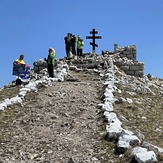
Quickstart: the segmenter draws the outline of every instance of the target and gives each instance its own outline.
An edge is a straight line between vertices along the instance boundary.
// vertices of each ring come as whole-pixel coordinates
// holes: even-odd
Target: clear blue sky
[[[12,64],[14,60],[18,58],[20,54],[25,54],[25,62],[28,63],[32,68],[34,62],[47,57],[49,47],[53,47],[56,51],[57,59],[65,57],[65,51],[64,38],[69,32],[80,36],[84,39],[85,45],[83,49],[84,53],[93,51],[90,45],[90,40],[86,40],[86,36],[90,35],[89,32],[94,28],[98,31],[98,35],[102,36],[102,40],[97,40],[98,48],[96,48],[96,53],[101,54],[101,50],[106,50],[113,51],[114,44],[117,43],[121,47],[135,44],[137,48],[137,61],[145,63],[145,74],[149,73],[156,77],[163,78],[163,54],[162,50],[163,46],[163,0],[0,0],[0,87],[11,82],[16,77],[12,75]]]

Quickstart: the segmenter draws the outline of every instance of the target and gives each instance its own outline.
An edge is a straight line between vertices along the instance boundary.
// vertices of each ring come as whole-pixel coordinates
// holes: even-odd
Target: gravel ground
[[[91,72],[81,72],[79,73],[70,71],[70,75],[76,80],[69,80],[62,82],[53,82],[51,87],[40,88],[37,93],[31,92],[26,96],[23,106],[16,105],[0,113],[1,122],[0,141],[1,145],[0,152],[0,163],[33,163],[37,162],[42,163],[65,163],[69,162],[82,163],[106,163],[113,162],[115,156],[113,155],[114,151],[114,144],[105,140],[106,133],[105,128],[104,120],[97,105],[100,101],[102,93],[103,82],[98,75]]]

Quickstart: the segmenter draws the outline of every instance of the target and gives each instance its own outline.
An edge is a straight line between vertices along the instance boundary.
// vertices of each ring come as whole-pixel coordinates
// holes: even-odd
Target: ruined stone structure
[[[118,44],[115,44],[114,47],[114,51],[112,52],[107,51],[103,50],[101,55],[94,54],[90,53],[84,54],[84,57],[82,63],[78,60],[77,60],[76,56],[68,59],[68,60],[65,58],[61,60],[65,61],[69,63],[69,65],[74,65],[78,67],[79,68],[107,68],[108,61],[108,57],[111,56],[112,56],[114,64],[115,65],[125,72],[126,74],[138,77],[143,77],[144,75],[144,63],[140,62],[137,61],[136,54],[136,46],[134,45],[127,46],[122,48],[118,47]],[[41,70],[47,67],[46,61],[40,60],[38,62],[34,62],[34,72],[36,73],[40,73]]]
[[[119,52],[119,56],[123,58],[124,57],[128,58],[127,59],[135,61],[136,59],[136,46],[134,45],[127,46],[122,48],[118,47],[118,44],[114,44],[114,53],[115,53]]]
[[[102,54],[105,55],[114,55],[114,64],[126,73],[126,74],[138,77],[143,77],[144,75],[144,63],[140,62],[137,61],[136,54],[137,54],[136,51],[136,46],[134,45],[126,46],[122,48],[118,47],[118,44],[114,44],[114,52],[102,51]]]

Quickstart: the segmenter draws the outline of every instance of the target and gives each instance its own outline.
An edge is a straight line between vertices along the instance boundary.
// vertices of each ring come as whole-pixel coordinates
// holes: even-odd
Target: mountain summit
[[[162,138],[163,116],[162,112],[163,108],[163,79],[155,78],[149,74],[145,76],[143,73],[144,64],[122,56],[122,49],[114,52],[109,52],[105,51],[102,55],[92,54],[90,53],[86,54],[82,61],[77,59],[76,57],[59,59],[55,67],[55,78],[47,78],[47,72],[46,65],[42,59],[34,63],[34,67],[31,71],[31,82],[25,85],[15,86],[14,82],[0,89],[0,124],[1,128],[0,133],[0,141],[1,145],[0,154],[0,161],[16,163],[19,162],[28,162],[32,163],[39,162],[46,162],[63,163],[70,162],[80,163],[84,162],[97,163],[103,163],[114,162],[119,163],[144,162],[163,162],[163,147]],[[126,68],[130,68],[127,74]],[[134,74],[129,74],[132,70]]]

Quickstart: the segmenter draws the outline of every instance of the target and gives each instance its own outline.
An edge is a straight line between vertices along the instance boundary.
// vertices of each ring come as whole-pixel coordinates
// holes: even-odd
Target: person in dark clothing
[[[74,35],[72,35],[71,40],[71,47],[72,53],[75,57],[76,55],[76,36]]]
[[[43,60],[47,61],[47,65],[49,76],[49,77],[54,78],[54,65],[56,58],[55,50],[53,48],[49,48],[49,51],[47,52],[49,52],[47,60],[46,58]]]
[[[65,38],[64,37],[65,42],[66,56],[69,57],[70,57],[71,45],[71,40],[72,34],[70,33],[69,32]]]

